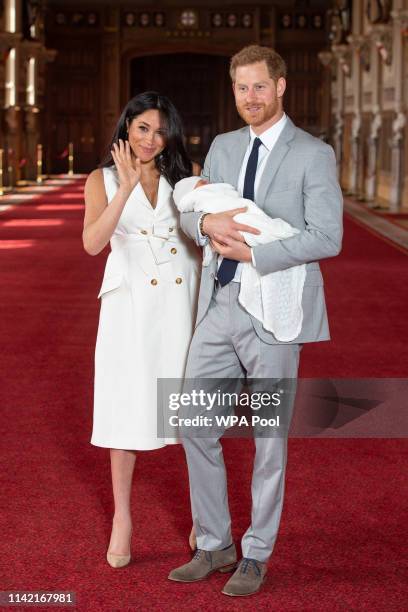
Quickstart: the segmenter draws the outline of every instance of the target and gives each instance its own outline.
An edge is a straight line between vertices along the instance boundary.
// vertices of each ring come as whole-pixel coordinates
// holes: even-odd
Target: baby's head
[[[210,184],[209,183],[208,181],[204,179],[200,179],[196,184],[194,187],[194,189],[196,189],[202,186]]]
[[[185,196],[189,193],[198,188],[210,184],[204,179],[202,179],[198,176],[193,176],[182,179],[176,183],[173,195],[174,199],[177,205],[181,200]]]

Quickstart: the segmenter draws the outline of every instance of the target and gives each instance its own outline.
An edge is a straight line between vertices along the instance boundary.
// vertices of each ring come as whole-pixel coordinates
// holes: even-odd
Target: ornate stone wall
[[[45,64],[54,59],[55,53],[44,46],[43,3],[39,1],[4,0],[0,7],[0,146],[3,150],[4,167],[5,171],[3,177],[5,183],[12,187],[20,178],[31,179],[36,178],[36,154],[37,144],[41,142],[42,131],[41,127],[44,108],[44,76]]]
[[[319,136],[327,137],[330,125],[329,90],[322,82],[323,69],[316,55],[325,47],[325,16],[328,0],[299,2],[295,0],[220,2],[165,0],[154,2],[134,0],[130,2],[84,2],[48,0],[46,25],[47,45],[58,50],[57,58],[49,70],[47,92],[47,110],[48,166],[51,171],[60,171],[63,165],[57,160],[68,139],[75,143],[75,170],[87,172],[99,164],[101,153],[109,142],[121,108],[138,89],[157,89],[176,101],[186,130],[187,145],[192,159],[202,162],[213,136],[240,126],[232,96],[227,64],[231,55],[247,44],[258,43],[276,47],[287,60],[289,71],[288,87],[285,103],[287,111],[299,125]],[[92,59],[93,69],[88,71],[82,59],[75,59],[77,48],[86,49]],[[184,66],[182,72],[184,94],[182,100],[169,81],[180,82],[180,66]],[[79,101],[88,85],[90,89],[88,97],[79,106]],[[218,64],[224,60],[224,72],[219,75]],[[211,101],[207,103],[207,92],[215,90]],[[162,65],[168,66],[168,74],[163,75]],[[152,78],[144,78],[148,66]],[[192,89],[201,96],[199,105]],[[175,58],[186,55],[186,63]],[[176,77],[172,79],[172,71],[178,71]]]
[[[216,90],[210,102],[197,115],[192,129],[186,135],[190,154],[202,160],[214,135],[238,127],[239,118],[235,109],[228,72],[228,62],[231,55],[247,44],[258,43],[275,47],[286,59],[289,70],[285,108],[299,126],[324,139],[328,139],[330,128],[330,68],[324,69],[317,56],[326,46],[326,11],[331,0],[265,0],[258,3],[247,0],[208,2],[200,0],[185,3],[181,0],[137,0],[114,2],[106,0],[0,0],[0,147],[5,150],[5,164],[10,170],[5,176],[5,182],[13,185],[20,178],[34,179],[36,175],[36,151],[38,144],[43,144],[44,170],[49,173],[66,172],[68,143],[74,143],[74,171],[87,172],[97,165],[113,131],[121,108],[133,93],[132,82],[137,72],[133,65],[138,62],[139,74],[160,62],[185,54],[191,58],[191,64],[186,71],[186,95],[178,107],[188,128],[188,114],[198,106],[204,106],[205,96],[196,105],[193,96],[188,97],[189,71],[199,67],[203,82],[193,85],[208,90],[208,78]],[[341,142],[343,113],[338,111],[337,142]],[[223,62],[223,70],[220,76],[217,66]],[[199,149],[194,150],[198,137],[201,143]],[[196,124],[205,128],[197,132]],[[142,87],[151,88],[148,81]],[[175,68],[181,63],[174,61]]]
[[[398,212],[408,207],[408,147],[407,143],[408,63],[408,0],[354,0],[352,4],[346,0],[336,0],[330,13],[330,52],[326,53],[325,61],[330,67],[332,75],[332,135],[339,161],[339,175],[344,189],[352,196],[379,206],[388,207],[391,212]]]

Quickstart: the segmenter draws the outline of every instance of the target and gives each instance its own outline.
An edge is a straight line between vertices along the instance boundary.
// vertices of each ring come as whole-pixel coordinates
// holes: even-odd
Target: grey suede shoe
[[[222,591],[223,594],[231,596],[244,596],[256,593],[261,587],[267,571],[267,564],[256,560],[244,557],[240,562],[235,572],[225,585]]]
[[[192,582],[202,580],[217,570],[223,574],[236,568],[236,562],[237,558],[235,545],[231,544],[228,548],[218,551],[207,551],[198,549],[190,562],[179,567],[171,571],[168,577],[170,580],[182,582]]]

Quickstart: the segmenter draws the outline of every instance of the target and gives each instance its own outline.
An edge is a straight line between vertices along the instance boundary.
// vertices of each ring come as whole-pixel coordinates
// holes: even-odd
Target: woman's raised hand
[[[140,159],[136,158],[134,162],[132,160],[132,156],[129,141],[124,141],[120,139],[118,144],[114,143],[111,152],[118,174],[120,187],[131,192],[140,180],[141,174],[141,164]]]

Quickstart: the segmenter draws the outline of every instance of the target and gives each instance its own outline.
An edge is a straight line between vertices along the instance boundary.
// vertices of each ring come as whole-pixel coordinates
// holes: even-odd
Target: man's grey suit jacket
[[[342,239],[342,194],[336,175],[336,162],[332,147],[295,126],[288,116],[286,123],[267,160],[257,191],[255,203],[273,218],[281,218],[300,230],[299,234],[289,238],[254,247],[256,267],[260,274],[264,275],[296,265],[307,263],[307,272],[303,294],[303,323],[300,335],[291,343],[305,343],[330,339],[322,277],[318,260],[334,256],[340,252]],[[212,182],[227,182],[237,187],[240,170],[250,137],[249,126],[238,130],[219,135],[214,140],[206,157],[202,177]],[[211,264],[203,269],[200,290],[196,326],[201,322],[208,309],[214,288],[214,279],[216,272],[216,257]],[[201,213],[190,212],[181,214],[181,227],[186,234],[196,241],[198,220]],[[259,321],[251,317],[256,332],[261,339],[270,344],[281,343],[269,332],[264,329]]]

